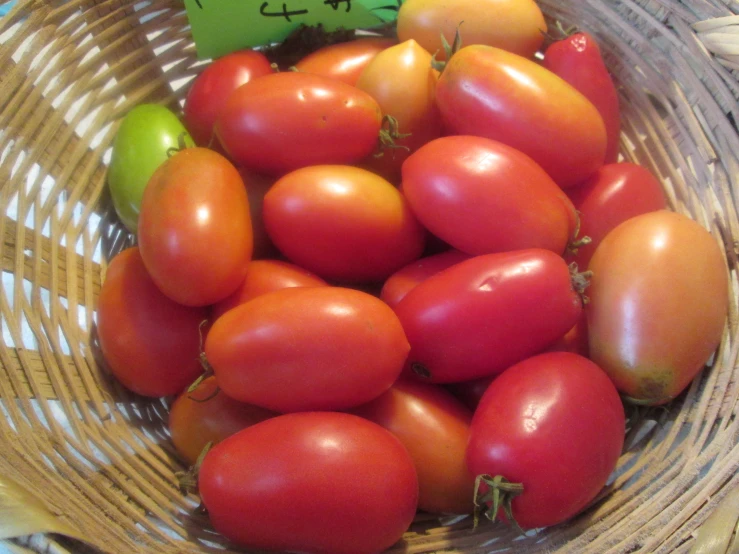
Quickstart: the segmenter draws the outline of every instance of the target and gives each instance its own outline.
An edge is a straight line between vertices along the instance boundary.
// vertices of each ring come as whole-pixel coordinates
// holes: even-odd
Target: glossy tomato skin
[[[302,58],[295,66],[298,71],[319,75],[340,80],[350,85],[355,86],[361,73],[377,54],[397,43],[396,39],[383,37],[366,37],[345,42],[326,46]]]
[[[470,472],[475,475],[504,476],[508,481],[523,484],[523,492],[512,500],[513,517],[523,529],[551,526],[567,520],[585,508],[602,489],[615,468],[622,449],[625,431],[624,409],[617,391],[604,372],[590,360],[573,353],[556,352],[536,355],[509,368],[493,381],[483,396],[473,418],[466,456]]]
[[[229,97],[238,87],[255,78],[273,73],[271,63],[263,53],[252,50],[240,50],[226,55],[213,61],[194,79],[188,91],[183,108],[184,120],[185,124],[198,145],[209,147],[213,145],[215,122]]]
[[[172,404],[169,415],[168,425],[173,445],[184,461],[190,466],[194,465],[208,443],[215,445],[244,428],[278,415],[268,410],[236,401],[218,391],[216,379],[212,376],[202,381],[193,392],[183,391]]]
[[[154,104],[141,104],[129,111],[123,119],[114,139],[108,177],[108,183],[114,208],[125,227],[132,233],[137,233],[140,208],[144,190],[149,180],[158,167],[167,160],[169,148],[178,148],[181,139],[188,148],[194,146],[193,140],[177,116],[165,107]]]
[[[362,72],[355,86],[371,95],[379,104],[384,114],[396,118],[399,133],[411,135],[394,140],[397,148],[385,149],[379,157],[373,154],[364,162],[365,166],[375,170],[392,182],[399,182],[401,164],[410,154],[427,142],[441,136],[441,116],[435,101],[435,91],[439,72],[431,67],[432,56],[414,40],[409,40],[386,49],[375,57]]]
[[[604,162],[606,143],[605,125],[597,109],[586,97],[567,82],[533,61],[497,48],[473,45],[462,48],[450,59],[437,84],[437,101],[446,127],[451,134],[481,136],[502,142],[527,154],[545,170],[559,186],[566,188],[579,184],[595,172]]]
[[[684,390],[703,367],[720,342],[728,310],[728,276],[721,249],[711,235],[698,223],[683,215],[663,210],[637,216],[619,225],[603,239],[589,265],[593,275],[588,293],[591,300],[587,310],[590,357],[608,374],[622,393],[634,402],[650,405],[664,404]]]
[[[594,37],[586,32],[578,32],[562,40],[554,42],[545,50],[543,66],[556,74],[572,85],[589,99],[598,110],[602,117],[606,128],[607,140],[605,163],[614,163],[618,160],[620,133],[620,108],[617,90],[603,60],[600,48]]]
[[[529,157],[504,143],[476,136],[447,136],[435,140],[425,145],[407,159],[402,168],[402,191],[414,213],[429,231],[458,250],[474,255],[530,248],[545,248],[562,255],[573,234],[576,217],[574,208],[565,194],[544,170]]]
[[[324,279],[347,283],[358,283],[382,281],[399,268],[420,257],[425,243],[426,231],[416,219],[402,194],[386,180],[368,170],[350,166],[323,165],[304,168],[292,172],[279,179],[265,197],[263,214],[267,232],[277,247],[290,261],[315,273]]]
[[[320,164],[350,164],[358,162],[370,154],[376,146],[382,121],[382,112],[376,101],[363,91],[334,79],[302,72],[285,72],[264,76],[239,87],[229,98],[216,124],[216,134],[227,152],[237,163],[258,172],[277,176],[302,167]]]
[[[468,471],[465,460],[465,453],[472,413],[446,390],[436,385],[405,380],[399,380],[388,391],[372,401],[352,410],[353,413],[380,425],[395,435],[406,448],[413,459],[419,479],[419,492],[418,509],[432,513],[457,514],[471,513],[473,509],[474,478]]]
[[[414,519],[418,494],[418,482],[412,460],[398,439],[378,425],[351,414],[311,412],[279,416],[246,429],[220,443],[206,456],[199,474],[199,491],[215,529],[234,543],[250,548],[323,554],[371,554],[384,551],[400,539]]]
[[[219,301],[233,292],[243,281],[252,254],[253,242],[248,198],[240,174],[227,159],[207,148],[196,147],[181,151],[170,158],[157,170],[148,184],[143,198],[139,226],[139,244],[144,262],[155,283],[167,296],[184,305],[203,306]]]
[[[152,397],[175,395],[193,382],[203,372],[198,358],[200,346],[200,324],[207,320],[207,311],[202,308],[191,308],[176,303],[164,295],[149,276],[137,247],[132,247],[121,252],[113,258],[109,266],[99,295],[97,315],[97,331],[103,355],[113,374],[125,387],[141,395]]]
[[[380,298],[393,308],[402,300],[409,291],[429,277],[460,262],[470,258],[471,256],[457,250],[450,250],[421,258],[398,270],[385,281],[380,292]]]
[[[576,255],[568,255],[567,259],[576,262],[583,270],[587,268],[594,252],[608,232],[627,219],[645,213],[665,209],[667,205],[662,185],[656,177],[647,169],[634,163],[623,162],[614,164],[606,164],[581,185],[568,189],[568,194],[580,215],[580,228],[579,237],[589,237],[592,242],[578,248]]]
[[[205,344],[205,354],[214,371],[223,392],[236,399],[280,412],[348,409],[371,400],[386,391],[399,376],[409,349],[402,327],[392,310],[380,300],[364,292],[338,287],[301,287],[284,289],[264,294],[227,312],[214,322]]]
[[[227,311],[265,293],[292,287],[321,286],[328,285],[324,280],[312,273],[294,264],[279,260],[253,260],[248,265],[245,279],[235,292],[223,300],[215,304],[211,310],[211,320],[216,320]]]
[[[499,373],[512,364],[542,350],[566,333],[576,322],[582,310],[581,296],[574,290],[568,266],[561,257],[547,250],[528,249],[516,251],[478,256],[459,263],[425,280],[408,293],[395,308],[411,347],[408,364],[418,378],[437,383],[445,383],[465,381]]]
[[[436,59],[446,59],[440,36],[444,35],[450,45],[452,44],[457,28],[461,31],[463,45],[481,44],[498,47],[528,58],[532,57],[541,46],[547,26],[540,8],[533,0],[464,0],[453,2],[448,2],[441,0],[405,0],[398,13],[397,24],[397,32],[401,41],[415,39],[420,45],[433,54],[437,52]]]

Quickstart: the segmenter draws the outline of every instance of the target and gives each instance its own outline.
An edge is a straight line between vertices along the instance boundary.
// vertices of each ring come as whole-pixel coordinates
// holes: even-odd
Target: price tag
[[[341,27],[348,29],[376,27],[396,19],[400,0],[185,0],[185,6],[199,58],[216,58],[239,49],[259,46],[282,41],[296,28],[302,24],[311,25],[322,24],[328,32]]]

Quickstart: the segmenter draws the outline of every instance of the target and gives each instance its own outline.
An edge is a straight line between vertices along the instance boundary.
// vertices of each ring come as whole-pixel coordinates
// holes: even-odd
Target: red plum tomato
[[[446,128],[450,134],[480,136],[502,142],[526,154],[542,167],[560,187],[567,188],[581,183],[596,171],[604,162],[607,138],[604,122],[596,107],[579,91],[560,77],[533,61],[498,48],[472,45],[462,48],[448,62],[438,81],[436,97]]]
[[[340,287],[298,287],[278,290],[261,295],[227,312],[214,322],[205,343],[205,353],[223,392],[236,399],[280,412],[348,409],[369,401],[386,391],[400,375],[409,347],[401,325],[394,313],[384,302],[364,292]]]
[[[661,183],[648,169],[634,163],[625,162],[605,165],[581,185],[567,190],[568,194],[579,213],[580,219],[579,237],[590,237],[590,242],[577,248],[576,254],[568,254],[567,259],[576,262],[581,269],[586,269],[597,247],[610,230],[630,218],[642,214],[667,208],[666,200]]]
[[[211,147],[214,141],[214,125],[229,96],[240,86],[253,79],[274,72],[268,59],[263,53],[251,50],[240,50],[226,55],[213,61],[202,72],[198,74],[190,86],[183,106],[184,122],[192,137],[199,146]]]
[[[223,156],[207,148],[195,147],[178,152],[159,167],[147,185],[142,202],[138,238],[142,258],[155,283],[170,298],[184,305],[203,306],[219,301],[234,292],[243,280],[252,254],[253,238],[248,197],[242,180],[236,168]]]
[[[429,231],[458,250],[474,255],[532,248],[544,248],[561,255],[576,231],[576,211],[567,196],[537,163],[521,152],[500,142],[476,136],[447,136],[429,142],[408,158],[402,169],[402,190],[414,214]]]
[[[655,405],[667,403],[686,388],[704,366],[719,344],[724,330],[728,307],[728,272],[721,248],[712,235],[698,223],[684,215],[662,210],[633,217],[617,226],[600,243],[589,265],[593,273],[588,293],[587,319],[590,357],[608,374],[625,397],[638,404]]]
[[[218,319],[223,313],[260,295],[277,290],[294,287],[319,286],[328,285],[323,279],[304,269],[291,263],[279,260],[253,260],[248,265],[245,279],[233,294],[213,306],[211,310],[211,316],[213,320]]]
[[[403,299],[408,292],[421,282],[443,270],[471,257],[472,256],[456,250],[450,250],[421,258],[398,270],[385,281],[380,292],[380,298],[393,308]]]
[[[215,377],[211,376],[202,381],[192,392],[183,391],[172,404],[168,421],[172,442],[177,452],[188,465],[194,465],[205,448],[209,444],[215,445],[226,438],[247,427],[278,414],[255,406],[236,401],[219,391]]]
[[[326,554],[374,554],[385,550],[399,541],[414,519],[418,495],[418,481],[412,459],[398,439],[378,425],[354,415],[334,412],[310,412],[278,416],[245,429],[223,441],[206,455],[199,473],[199,491],[214,529],[237,545],[254,549]]]
[[[578,32],[562,40],[554,42],[545,51],[542,65],[569,83],[590,100],[600,113],[606,127],[607,141],[605,163],[615,163],[618,158],[621,125],[620,120],[620,108],[617,90],[602,57],[600,47],[593,36],[585,32]]]
[[[424,248],[426,232],[411,211],[403,195],[385,179],[369,171],[351,166],[323,165],[304,168],[290,173],[278,180],[264,198],[264,220],[267,231],[273,242],[290,261],[328,280],[348,283],[381,282],[398,269],[420,257]]]
[[[524,529],[551,526],[568,520],[584,509],[604,487],[615,468],[623,446],[625,431],[624,409],[619,394],[606,374],[592,361],[573,353],[557,352],[540,354],[526,359],[507,369],[491,383],[482,398],[473,418],[466,455],[469,470],[475,476],[485,476],[480,492],[487,492],[493,478],[500,476],[509,482],[520,484],[524,490],[514,497],[502,491],[511,508],[513,519]],[[485,515],[494,520],[503,514],[494,513],[491,506]]]
[[[472,513],[474,506],[473,501],[474,479],[468,471],[465,460],[465,451],[468,439],[472,412],[447,391],[437,385],[402,380],[397,382],[388,391],[369,403],[354,409],[353,413],[376,423],[393,433],[407,449],[413,459],[418,474],[419,484],[418,508],[431,513],[458,514]]]
[[[242,85],[230,96],[216,123],[216,134],[227,152],[239,165],[261,173],[277,176],[302,167],[321,164],[350,164],[358,162],[373,152],[377,144],[382,121],[382,110],[371,96],[357,88],[335,79],[301,72],[284,72],[264,76]]]
[[[180,305],[163,294],[152,280],[143,263],[138,247],[132,247],[117,254],[110,263],[99,295],[97,315],[97,331],[102,353],[113,375],[127,388],[141,395],[152,397],[163,397],[177,394],[193,382],[203,372],[199,360],[201,323],[207,320],[207,309]]]
[[[548,250],[529,249],[502,253],[482,255],[461,262],[430,277],[413,288],[395,308],[411,347],[407,366],[417,378],[436,383],[447,383],[471,380],[499,373],[512,364],[541,351],[565,334],[576,322],[582,311],[582,297],[574,286],[570,269],[561,257]]]

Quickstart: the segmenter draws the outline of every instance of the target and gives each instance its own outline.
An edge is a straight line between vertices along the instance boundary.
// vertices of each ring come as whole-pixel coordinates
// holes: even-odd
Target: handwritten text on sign
[[[326,30],[331,31],[341,27],[346,29],[371,28],[396,19],[398,4],[397,0],[184,0],[199,58],[214,58],[242,48],[248,48],[282,41],[292,31],[301,24],[312,25],[322,24]]]

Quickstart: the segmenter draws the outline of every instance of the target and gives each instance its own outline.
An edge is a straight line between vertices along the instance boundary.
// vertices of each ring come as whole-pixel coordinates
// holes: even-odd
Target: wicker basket
[[[130,108],[143,101],[158,102],[179,110],[188,79],[200,71],[181,0],[37,0],[20,0],[0,22],[0,220],[2,262],[0,376],[0,491],[11,481],[27,491],[14,508],[46,512],[55,524],[27,527],[17,539],[2,528],[13,506],[0,506],[0,551],[162,553],[235,551],[214,534],[205,517],[196,514],[197,499],[180,494],[173,473],[182,469],[169,444],[166,425],[167,402],[144,400],[125,391],[106,375],[97,353],[94,327],[96,300],[109,258],[132,241],[114,217],[106,191],[106,166],[117,122]],[[688,214],[710,229],[725,250],[732,292],[725,336],[711,364],[685,394],[664,409],[653,411],[632,430],[614,480],[589,510],[567,524],[517,538],[506,526],[485,525],[473,530],[469,518],[454,522],[419,517],[411,531],[391,552],[485,552],[515,550],[529,552],[687,552],[696,547],[698,530],[723,500],[730,524],[724,525],[727,541],[737,517],[735,494],[739,489],[737,342],[737,260],[739,168],[739,33],[738,0],[539,0],[546,14],[594,33],[621,90],[624,158],[648,166],[663,181],[672,209]],[[60,531],[85,538],[86,543],[61,535]]]

